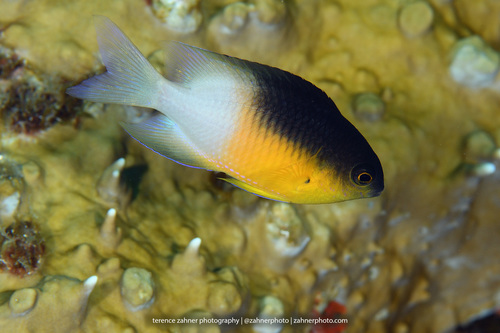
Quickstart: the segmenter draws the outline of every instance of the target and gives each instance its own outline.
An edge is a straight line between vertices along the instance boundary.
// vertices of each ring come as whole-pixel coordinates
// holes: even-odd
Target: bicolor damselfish
[[[166,76],[161,75],[112,21],[102,16],[95,16],[95,23],[100,53],[107,71],[66,90],[69,95],[96,102],[129,105],[156,109],[160,113],[140,123],[122,123],[126,131],[137,140],[154,151],[180,164],[222,172],[229,176],[225,180],[243,189],[263,197],[285,202],[310,204],[327,203],[378,196],[384,188],[383,171],[380,161],[366,140],[354,126],[343,117],[333,101],[320,89],[300,77],[280,69],[212,52],[178,42],[170,42],[166,47]]]

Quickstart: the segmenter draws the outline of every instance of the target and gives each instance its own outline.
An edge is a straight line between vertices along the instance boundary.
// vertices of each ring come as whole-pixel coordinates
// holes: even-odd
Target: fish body
[[[100,51],[107,72],[84,81],[79,85],[68,89],[67,93],[76,97],[97,102],[138,106],[156,109],[160,114],[138,124],[122,124],[126,131],[137,140],[158,153],[181,164],[193,167],[223,172],[229,176],[226,181],[262,197],[285,202],[300,203],[327,203],[378,196],[384,188],[383,173],[380,161],[368,143],[352,124],[343,117],[333,101],[321,90],[302,78],[276,68],[212,52],[177,42],[170,42],[166,47],[166,77],[158,73],[120,29],[106,17],[96,16],[95,21]]]

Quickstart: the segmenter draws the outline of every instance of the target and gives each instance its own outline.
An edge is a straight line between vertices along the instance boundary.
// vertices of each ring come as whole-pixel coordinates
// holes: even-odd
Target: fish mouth
[[[376,197],[380,196],[384,189],[383,185],[382,188],[378,188],[372,189],[369,193],[369,197]]]

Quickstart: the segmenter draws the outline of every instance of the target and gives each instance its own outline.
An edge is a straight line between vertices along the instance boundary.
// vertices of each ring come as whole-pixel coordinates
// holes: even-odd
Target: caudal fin
[[[103,63],[106,67],[107,72],[88,79],[76,86],[69,88],[66,92],[71,96],[96,102],[131,105],[144,107],[155,108],[158,100],[161,82],[164,79],[125,35],[111,20],[103,16],[94,16],[94,21],[97,34],[97,39]]]

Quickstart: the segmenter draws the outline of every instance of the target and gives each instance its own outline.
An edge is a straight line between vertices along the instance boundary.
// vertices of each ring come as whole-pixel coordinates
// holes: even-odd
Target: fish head
[[[377,156],[368,144],[362,144],[356,143],[353,147],[344,150],[345,153],[337,154],[327,153],[328,158],[319,158],[316,162],[316,166],[307,181],[296,187],[294,194],[294,202],[311,203],[331,203],[364,198],[372,198],[380,195],[384,188],[384,178],[382,166]]]
[[[357,149],[359,153],[349,154],[342,159],[341,165],[336,168],[340,174],[335,177],[341,180],[339,188],[336,191],[337,195],[343,197],[343,201],[356,199],[376,197],[380,195],[384,188],[384,176],[381,164],[377,156],[367,143],[363,150],[357,145]]]
[[[379,165],[370,163],[362,162],[351,167],[350,170],[340,170],[333,168],[319,168],[303,179],[299,185],[294,186],[293,190],[287,192],[287,197],[282,201],[287,201],[295,203],[312,204],[332,203],[364,198],[369,198],[379,196],[384,188],[383,175],[382,169]]]
[[[375,197],[380,195],[384,188],[384,178],[382,166],[378,157],[364,138],[360,135],[345,141],[342,147],[332,145],[331,149],[326,146],[310,156],[305,149],[300,153],[296,163],[275,172],[267,172],[256,177],[264,181],[265,189],[259,195],[276,200],[294,203],[309,204],[325,204],[358,199]]]
[[[352,167],[348,175],[346,173],[342,191],[345,193],[347,200],[376,197],[380,195],[384,188],[383,170],[380,164],[362,162]]]

